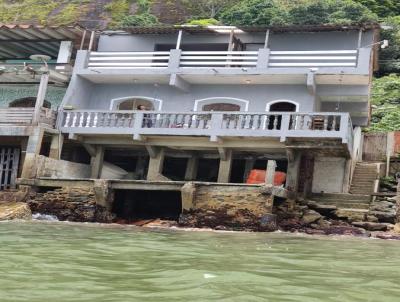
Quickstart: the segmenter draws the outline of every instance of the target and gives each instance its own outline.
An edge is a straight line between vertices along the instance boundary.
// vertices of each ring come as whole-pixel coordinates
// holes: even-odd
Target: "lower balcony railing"
[[[141,135],[202,136],[208,136],[212,138],[235,136],[260,137],[278,137],[283,141],[287,138],[294,137],[317,138],[340,138],[343,142],[351,145],[352,139],[352,127],[350,118],[348,113],[334,113],[318,112],[310,113],[276,112],[168,112],[146,111],[111,111],[89,110],[64,110],[60,116],[59,123],[62,132],[78,134],[131,134],[137,137]]]
[[[26,126],[33,125],[39,123],[47,125],[52,127],[55,125],[56,117],[56,111],[46,108],[41,108],[40,110],[38,122],[35,122],[34,115],[35,111],[35,107],[16,107],[14,108],[0,108],[0,126],[7,126],[11,125]]]

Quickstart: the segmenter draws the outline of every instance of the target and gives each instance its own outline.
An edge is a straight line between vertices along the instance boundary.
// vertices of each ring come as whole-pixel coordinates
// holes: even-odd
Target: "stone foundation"
[[[187,227],[206,227],[218,229],[248,230],[257,231],[273,231],[277,229],[275,215],[272,214],[273,197],[271,188],[245,186],[223,185],[197,185],[188,183],[182,190],[182,196],[184,208],[183,212],[179,220],[179,225]]]
[[[112,222],[115,217],[107,208],[96,203],[94,190],[90,188],[64,188],[42,193],[32,193],[28,199],[27,202],[33,213],[47,214],[56,216],[60,220],[64,220],[76,222],[100,222],[107,223]]]

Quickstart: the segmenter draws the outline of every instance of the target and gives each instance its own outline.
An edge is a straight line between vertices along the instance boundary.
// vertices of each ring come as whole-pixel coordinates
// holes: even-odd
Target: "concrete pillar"
[[[246,159],[245,161],[245,165],[243,178],[243,182],[246,183],[247,180],[251,170],[253,169],[255,163],[255,159],[253,158],[249,159]]]
[[[225,160],[220,159],[219,169],[218,176],[218,182],[221,183],[229,183],[230,179],[231,170],[232,162],[232,150],[226,150],[226,153]]]
[[[198,167],[198,157],[197,155],[193,155],[193,156],[189,158],[187,164],[185,174],[184,180],[195,180],[197,175]]]
[[[299,171],[301,158],[301,154],[299,151],[289,150],[287,151],[288,155],[288,165],[287,170],[286,189],[287,189],[291,191],[296,192],[298,191],[299,177]]]
[[[163,166],[164,162],[165,155],[164,150],[165,149],[161,148],[154,157],[150,157],[150,158],[147,175],[147,180],[156,180],[160,179],[159,175],[162,175]]]
[[[348,193],[350,189],[351,181],[351,173],[352,159],[347,159],[345,164],[344,175],[342,191],[344,193]]]
[[[104,157],[104,147],[102,146],[97,146],[96,149],[96,154],[91,159],[91,177],[92,179],[96,179],[100,178],[103,165]]]
[[[45,73],[41,75],[40,85],[39,83],[39,85],[38,92],[36,100],[34,112],[33,121],[34,124],[39,122],[41,109],[43,106],[47,90],[49,78],[49,73]]]
[[[267,164],[267,168],[265,178],[265,183],[267,184],[274,185],[275,170],[276,170],[277,165],[275,160],[268,160]]]
[[[36,175],[36,169],[37,157],[40,153],[44,132],[44,130],[40,127],[35,127],[32,134],[30,135],[27,143],[25,155],[23,163],[23,166],[21,174],[21,178],[34,178]]]
[[[53,159],[60,159],[63,142],[64,137],[60,134],[58,134],[52,136],[50,148],[49,157]]]

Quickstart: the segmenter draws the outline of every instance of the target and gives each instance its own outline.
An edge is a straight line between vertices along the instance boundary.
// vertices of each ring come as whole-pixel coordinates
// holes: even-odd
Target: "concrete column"
[[[219,169],[218,176],[218,182],[221,183],[229,183],[230,179],[231,170],[232,162],[232,150],[226,150],[226,155],[225,160],[220,159]]]
[[[96,149],[96,154],[91,159],[91,177],[92,179],[96,179],[100,178],[103,165],[104,157],[104,147],[102,146],[97,146]]]
[[[38,92],[36,100],[34,112],[33,121],[34,124],[39,122],[41,109],[43,106],[47,90],[49,78],[49,74],[47,73],[43,73],[45,74],[42,74],[38,90]]]
[[[198,167],[198,157],[197,155],[193,155],[193,156],[189,158],[187,164],[185,174],[184,180],[195,180],[197,175]]]
[[[351,181],[351,171],[352,159],[347,159],[345,164],[344,175],[342,191],[344,193],[348,193],[350,189]]]
[[[26,151],[21,174],[21,178],[34,178],[36,175],[36,169],[37,157],[40,153],[44,132],[44,130],[40,127],[35,127],[32,134],[29,137],[27,144]]]
[[[277,165],[275,160],[268,160],[267,164],[267,168],[265,178],[265,183],[267,184],[274,185],[275,170],[276,170]]]
[[[53,159],[60,159],[63,142],[64,137],[60,134],[58,134],[52,136],[50,148],[49,157]]]
[[[164,162],[165,155],[164,150],[165,149],[161,148],[154,157],[150,157],[150,158],[147,175],[147,180],[156,180],[160,179],[159,175],[162,175],[163,166]]]
[[[246,182],[251,170],[253,169],[255,163],[255,159],[253,158],[249,159],[246,159],[245,162],[245,166],[244,171],[243,180],[244,184]]]
[[[288,155],[288,165],[287,170],[286,189],[287,189],[294,192],[297,192],[298,188],[299,178],[299,170],[300,166],[301,154],[299,151],[289,150],[287,151]]]

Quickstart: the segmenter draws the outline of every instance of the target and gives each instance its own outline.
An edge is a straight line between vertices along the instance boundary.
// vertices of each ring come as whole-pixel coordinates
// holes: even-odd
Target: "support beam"
[[[86,143],[82,143],[82,145],[91,157],[95,157],[96,155],[96,147]]]
[[[311,71],[310,70],[307,74],[307,89],[311,96],[316,94],[316,85],[315,76],[315,72]]]
[[[232,154],[233,154],[232,150],[227,150],[226,153],[225,160],[220,160],[218,175],[218,182],[221,183],[229,183],[230,179],[232,163]]]
[[[268,160],[267,164],[267,168],[265,176],[265,183],[270,185],[274,185],[275,170],[276,170],[277,165],[275,160]]]
[[[363,31],[361,28],[359,31],[358,38],[357,49],[361,48],[362,37],[362,33]]]
[[[176,49],[180,49],[182,38],[183,31],[181,30],[179,30],[178,35],[176,46]]]
[[[151,159],[152,158],[156,158],[158,153],[157,147],[156,147],[149,145],[145,145],[145,147]]]
[[[300,151],[297,151],[289,149],[287,151],[288,162],[287,173],[286,185],[286,189],[291,191],[293,192],[297,192],[298,190],[299,179],[299,175],[301,155]]]
[[[28,140],[22,169],[21,178],[25,178],[27,179],[36,177],[36,167],[37,157],[40,153],[40,151],[43,139],[44,131],[41,127],[35,127],[32,134],[30,135]]]
[[[227,149],[222,147],[218,147],[218,149],[219,155],[221,160],[225,161],[227,158]]]
[[[61,154],[63,143],[64,138],[63,135],[59,134],[55,134],[57,135],[52,135],[51,143],[50,148],[49,156],[50,158],[59,160],[61,156]]]
[[[189,92],[191,87],[189,83],[183,79],[179,75],[175,74],[171,74],[170,79],[169,85],[174,87],[184,92]]]
[[[36,100],[34,113],[33,120],[33,124],[39,123],[41,110],[42,109],[46,94],[48,85],[49,78],[49,74],[47,73],[43,73],[45,74],[42,74],[39,86]]]
[[[97,146],[96,149],[96,153],[94,157],[92,157],[91,162],[91,178],[93,179],[97,179],[101,177],[101,173],[103,165],[104,157],[104,147],[102,146]]]
[[[73,43],[72,41],[62,41],[60,44],[60,46],[57,59],[57,63],[60,64],[68,64],[70,63],[71,55],[72,55]]]
[[[146,160],[147,159],[143,156],[139,156],[137,160],[135,169],[135,173],[138,179],[142,180],[145,179]]]
[[[234,32],[233,28],[230,32],[229,40],[228,45],[228,51],[233,51],[234,45]]]
[[[270,48],[269,47],[269,43],[270,29],[267,29],[265,38],[264,49]]]
[[[196,155],[194,155],[188,159],[186,168],[185,175],[184,179],[188,181],[193,180],[195,180],[197,176],[198,166],[198,156]]]
[[[151,181],[160,180],[160,177],[162,177],[162,173],[165,155],[164,150],[164,148],[161,148],[159,152],[157,153],[155,157],[150,157],[149,165],[148,167],[147,180]]]

